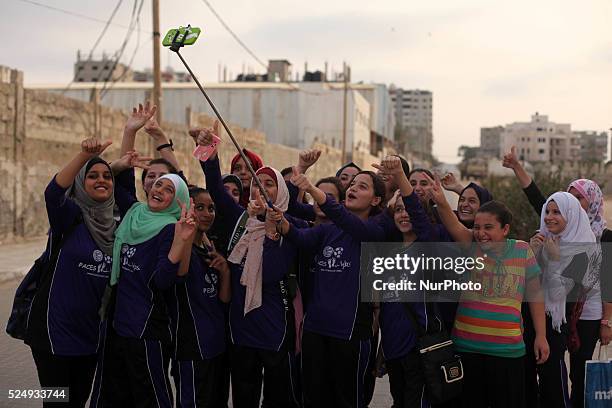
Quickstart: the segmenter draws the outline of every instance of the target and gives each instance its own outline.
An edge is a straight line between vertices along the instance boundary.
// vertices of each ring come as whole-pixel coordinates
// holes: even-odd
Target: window
[[[529,147],[527,150],[527,154],[530,154],[530,150]]]
[[[98,67],[99,66],[96,65],[92,66],[92,70],[96,71],[97,69],[98,71]]]
[[[545,154],[545,149],[539,149],[538,153],[542,155],[543,154]]]

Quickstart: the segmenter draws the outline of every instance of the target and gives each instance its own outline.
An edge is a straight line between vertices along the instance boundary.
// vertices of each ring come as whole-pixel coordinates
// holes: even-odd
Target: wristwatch
[[[612,328],[612,320],[602,319],[601,321],[601,325],[606,326],[609,328]]]
[[[172,139],[169,139],[169,143],[167,143],[160,145],[156,148],[157,151],[161,151],[162,149],[170,147],[169,148],[173,151],[174,151],[173,147],[173,143]]]

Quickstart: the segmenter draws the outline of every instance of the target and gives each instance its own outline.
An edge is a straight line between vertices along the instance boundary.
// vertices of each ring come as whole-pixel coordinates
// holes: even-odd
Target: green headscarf
[[[157,179],[169,179],[174,184],[175,190],[175,195],[171,204],[164,210],[155,212],[150,210],[148,204],[137,202],[131,207],[126,214],[120,225],[115,232],[115,239],[113,249],[113,260],[110,285],[113,286],[117,283],[120,273],[120,263],[121,251],[123,244],[136,245],[145,242],[158,234],[166,225],[175,223],[181,218],[181,209],[178,203],[178,199],[188,207],[190,203],[189,198],[188,187],[184,181],[180,176],[173,174],[167,174]]]

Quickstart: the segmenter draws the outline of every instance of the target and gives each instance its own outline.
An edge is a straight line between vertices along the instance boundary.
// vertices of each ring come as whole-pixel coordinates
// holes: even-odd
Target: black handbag
[[[24,277],[22,281],[16,290],[10,315],[7,323],[6,330],[7,334],[16,339],[25,340],[28,323],[28,319],[33,300],[44,281],[48,276],[51,266],[55,264],[61,248],[65,240],[79,223],[82,222],[82,217],[79,215],[73,224],[65,234],[61,236],[56,236],[50,233],[45,251],[40,257],[35,260],[33,265]]]
[[[447,402],[457,397],[461,394],[463,386],[463,368],[460,356],[455,354],[453,343],[448,333],[441,324],[437,331],[429,331],[419,325],[413,311],[408,303],[404,303],[407,314],[413,327],[416,328],[418,338],[417,343],[425,385],[429,402],[435,404],[439,404]]]

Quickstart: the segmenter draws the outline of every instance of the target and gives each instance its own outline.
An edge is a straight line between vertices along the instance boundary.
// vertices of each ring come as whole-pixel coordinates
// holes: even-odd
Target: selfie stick
[[[199,81],[179,51],[181,47],[183,47],[189,31],[192,26],[188,25],[184,34],[180,40],[176,41],[180,34],[180,30],[177,30],[175,35],[169,48],[176,53],[194,80],[198,87],[224,128],[247,167],[248,170],[251,174],[253,180],[257,185],[270,208],[274,207],[261,182],[256,175],[251,163],[234,137],[230,129],[212,101],[209,97]]]

